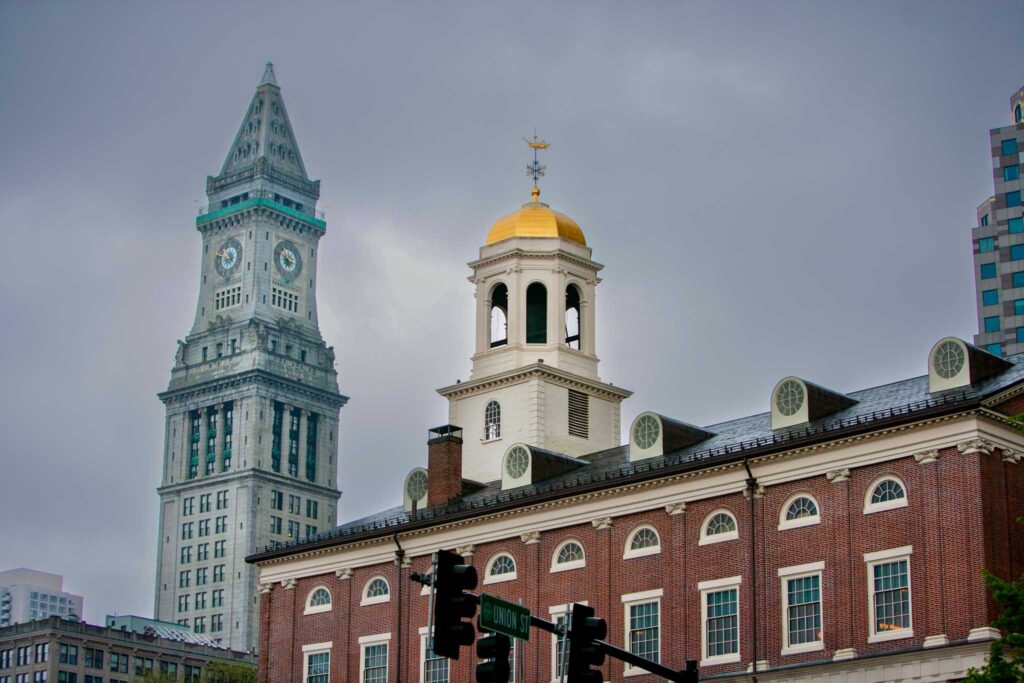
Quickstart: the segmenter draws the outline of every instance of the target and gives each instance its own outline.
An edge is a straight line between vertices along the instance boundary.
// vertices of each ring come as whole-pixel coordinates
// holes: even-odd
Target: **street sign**
[[[480,606],[479,629],[507,635],[525,641],[529,640],[531,622],[529,609],[516,604],[495,597],[485,593],[480,593]]]

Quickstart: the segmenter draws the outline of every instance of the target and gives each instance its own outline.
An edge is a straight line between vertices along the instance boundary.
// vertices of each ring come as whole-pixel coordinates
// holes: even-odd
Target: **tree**
[[[204,679],[209,683],[256,683],[258,678],[257,666],[242,663],[212,662],[204,668]]]
[[[992,643],[987,663],[982,669],[970,669],[964,683],[1018,683],[1024,680],[1024,575],[1013,581],[1005,581],[985,570],[985,584],[1002,610],[991,624],[1002,632],[1002,637]]]

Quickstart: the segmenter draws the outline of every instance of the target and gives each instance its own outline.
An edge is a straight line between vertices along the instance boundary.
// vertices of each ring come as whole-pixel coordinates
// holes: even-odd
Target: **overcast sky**
[[[474,288],[465,279],[492,222],[530,198],[523,136],[536,130],[551,143],[542,199],[578,220],[605,271],[596,297],[601,378],[637,392],[624,404],[623,425],[646,408],[701,425],[767,410],[772,385],[791,373],[845,392],[924,373],[929,346],[946,334],[970,339],[976,328],[970,237],[976,208],[992,191],[987,130],[1010,123],[1008,97],[1024,83],[1024,2],[768,3],[427,3],[67,2],[0,0],[0,307],[0,569],[23,565],[66,575],[65,588],[85,595],[85,618],[98,622],[106,612],[152,614],[163,408],[155,393],[165,389],[177,344],[192,324],[198,287],[200,238],[193,225],[207,174],[217,174],[267,60],[273,60],[307,170],[321,182],[329,229],[320,246],[319,297],[322,332],[337,351],[341,390],[352,399],[341,412],[340,469],[343,520],[398,503],[403,475],[426,460],[426,429],[447,420],[446,403],[433,390],[468,377]]]

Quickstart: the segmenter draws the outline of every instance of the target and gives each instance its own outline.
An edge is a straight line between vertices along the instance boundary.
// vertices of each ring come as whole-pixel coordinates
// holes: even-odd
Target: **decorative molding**
[[[925,648],[941,647],[949,644],[949,638],[944,634],[938,634],[925,637],[922,647]]]
[[[281,581],[281,586],[286,590],[291,590],[297,588],[297,579],[293,578],[288,578]]]
[[[605,517],[592,520],[592,526],[597,530],[604,530],[609,529],[613,526],[613,522],[612,518],[608,517]]]
[[[832,661],[841,661],[853,659],[857,656],[855,648],[843,648],[835,651]]]
[[[982,627],[971,629],[968,635],[968,642],[974,642],[1000,639],[1001,635],[999,630],[993,627]]]
[[[973,439],[958,443],[957,448],[960,453],[967,455],[975,454],[986,455],[991,453],[995,447],[993,443],[985,439]]]
[[[826,473],[827,480],[834,484],[836,484],[849,481],[851,474],[851,470],[847,468],[832,470]]]
[[[686,512],[686,503],[684,500],[679,502],[671,503],[665,505],[665,512],[670,516],[677,516]]]
[[[754,663],[748,663],[746,671],[753,674],[755,663],[757,672],[767,672],[771,667],[771,663],[767,660],[759,660]]]
[[[471,557],[475,554],[476,546],[472,544],[465,545],[456,547],[456,553],[466,558]]]
[[[408,568],[412,566],[412,558],[406,555],[403,555],[398,565],[401,568]]]
[[[540,537],[541,535],[539,531],[528,531],[520,535],[521,541],[525,544],[535,544],[540,542]]]
[[[1024,460],[1024,452],[1012,450],[1013,449],[1002,448],[1002,461],[1011,464],[1016,464]]]
[[[764,484],[758,484],[754,490],[753,494],[755,500],[759,500],[763,498],[765,490]],[[744,488],[743,493],[744,498],[750,500],[750,492],[749,488]]]
[[[917,463],[921,465],[933,463],[937,461],[939,457],[939,451],[934,449],[914,453],[913,457]]]
[[[350,579],[353,577],[354,573],[353,569],[347,567],[345,568],[341,568],[335,571],[335,576],[342,580]]]
[[[273,589],[273,583],[258,583],[258,592],[261,594],[265,594],[270,593]]]

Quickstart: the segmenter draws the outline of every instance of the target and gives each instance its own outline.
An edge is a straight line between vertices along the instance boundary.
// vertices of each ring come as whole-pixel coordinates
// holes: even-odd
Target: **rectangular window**
[[[1014,301],[1014,315],[1024,315],[1024,299],[1018,299]]]
[[[1021,191],[1014,191],[1005,193],[1006,207],[1012,207],[1021,206]]]
[[[1015,333],[1015,339],[1017,343],[1024,343],[1024,327],[1017,327]]]
[[[869,642],[873,642],[913,636],[911,615],[910,572],[909,557],[912,551],[911,545],[902,548],[865,554],[865,559],[869,584],[869,596],[871,609]]]
[[[193,522],[182,523],[182,532],[181,536],[182,540],[192,539],[193,535]]]
[[[1000,320],[999,316],[990,316],[984,318],[984,332],[995,332],[1000,330]]]
[[[1008,219],[1008,233],[1013,234],[1024,233],[1024,217],[1016,217]]]
[[[314,519],[318,519],[318,502],[307,498],[306,513],[307,517]]]
[[[204,537],[210,534],[210,519],[199,520],[198,533],[198,537]]]
[[[78,665],[78,646],[62,644],[60,647],[60,663],[75,665]]]
[[[985,279],[991,279],[996,278],[997,274],[996,264],[993,263],[980,264],[980,278],[984,280]]]
[[[196,586],[207,584],[208,568],[200,568],[196,570]],[[197,603],[196,608],[198,609],[202,609]]]
[[[449,677],[450,673],[449,662],[447,658],[437,656],[433,650],[433,638],[424,633],[421,637],[421,650],[423,653],[423,658],[421,661],[421,683],[449,683]]]
[[[219,632],[223,630],[223,614],[215,614],[211,616],[211,632]]]
[[[35,663],[45,663],[48,661],[49,643],[35,644]]]
[[[386,683],[387,679],[388,661],[388,643],[366,644],[363,648],[362,667],[362,683]]]
[[[226,541],[223,540],[214,542],[214,558],[221,558],[225,556]]]
[[[218,589],[211,592],[211,607],[223,607],[223,597],[224,589]]]
[[[272,490],[272,509],[279,510],[283,510],[283,499],[284,497],[282,491]]]
[[[273,534],[282,534],[282,518],[274,516],[271,516],[270,521],[270,532]]]
[[[994,343],[986,345],[986,351],[992,354],[1000,356],[1002,355],[1002,343]]]
[[[276,286],[272,288],[271,302],[273,306],[277,307],[290,312],[297,313],[299,309],[299,295]]]
[[[192,560],[192,546],[181,547],[180,556],[180,563],[183,564],[190,563]]]
[[[178,612],[185,612],[189,611],[189,595],[180,595],[178,598]]]
[[[1016,272],[1011,275],[1012,281],[1012,287],[1016,288],[1020,287],[1024,287],[1024,272]]]
[[[176,662],[160,661],[159,666],[160,673],[172,680],[176,680],[178,666]]]
[[[233,307],[241,303],[241,286],[235,286],[222,289],[215,292],[215,310],[221,310]]]
[[[295,521],[288,521],[288,538],[299,538],[300,530],[300,526],[299,522]]]
[[[782,581],[782,590],[784,621],[784,641],[783,654],[819,650],[823,648],[823,641],[821,611],[821,571],[824,563],[815,563],[815,572],[796,576],[812,567],[804,566],[778,570]]]
[[[199,592],[195,594],[195,610],[202,610],[206,608],[206,592]]]
[[[584,393],[569,389],[568,394],[568,428],[569,434],[575,436],[583,438],[588,438],[589,432],[589,396]]]
[[[1017,141],[1014,137],[1010,139],[1006,139],[1001,142],[1001,155],[1017,154]]]
[[[644,657],[655,662],[660,662],[660,600],[627,604],[628,648],[631,653]],[[627,674],[635,669],[627,664],[625,670]],[[645,673],[642,669],[636,673]]]
[[[202,543],[197,545],[197,561],[203,561],[209,559],[209,543]]]
[[[135,657],[135,676],[145,676],[153,673],[154,669],[154,660],[150,658],[140,657]]]
[[[206,633],[206,622],[205,617],[196,617],[194,620],[194,631],[197,633]]]
[[[308,525],[308,523],[305,527],[305,537],[309,537],[317,535],[318,530],[316,526]]]
[[[33,674],[33,683],[46,683],[48,680],[48,671],[43,670],[41,671],[35,671]]]
[[[1008,165],[1003,167],[1003,171],[1004,181],[1010,181],[1019,180],[1020,176],[1020,172],[1019,165]]]
[[[190,570],[187,570],[179,572],[179,588],[184,588],[190,586]]]
[[[739,629],[738,596],[740,577],[734,577],[730,579],[708,581],[697,584],[701,594],[702,614],[703,665],[733,662],[739,661]]]
[[[77,683],[77,673],[64,671],[58,671],[58,683]]]
[[[995,251],[995,237],[987,237],[985,238],[980,238],[978,242],[979,253],[987,253]]]
[[[215,531],[217,534],[226,533],[227,516],[218,516],[215,521],[216,526]]]
[[[192,666],[185,664],[187,665],[183,665],[184,679],[184,683],[200,683],[201,677],[201,667],[196,666]]]
[[[103,669],[104,651],[90,648],[85,648],[84,664],[86,668]]]
[[[128,673],[129,659],[129,654],[110,653],[110,671],[115,672]]]
[[[19,647],[17,651],[17,666],[24,666],[29,664],[30,656],[30,647],[26,646],[22,647]]]
[[[194,497],[187,497],[182,500],[182,516],[188,516],[193,514],[194,504]]]
[[[225,565],[217,565],[213,567],[213,582],[217,583],[224,581],[224,571]]]
[[[289,512],[292,514],[301,514],[301,497],[293,495],[289,495]]]
[[[1011,245],[1010,250],[1011,260],[1020,260],[1024,259],[1024,244],[1019,245]]]
[[[999,298],[998,294],[998,290],[994,289],[989,290],[984,290],[982,293],[982,302],[985,306],[998,304]]]
[[[216,509],[226,509],[228,505],[228,491],[224,490],[217,493],[216,504]]]
[[[13,657],[12,658],[13,651],[11,648],[6,650],[0,651],[0,669],[10,668]]]
[[[984,227],[989,225],[989,214],[985,214],[981,217],[980,221],[980,225]]]
[[[328,683],[330,676],[330,651],[324,652],[310,652],[305,654],[306,660],[305,675],[304,679],[305,683]]]

